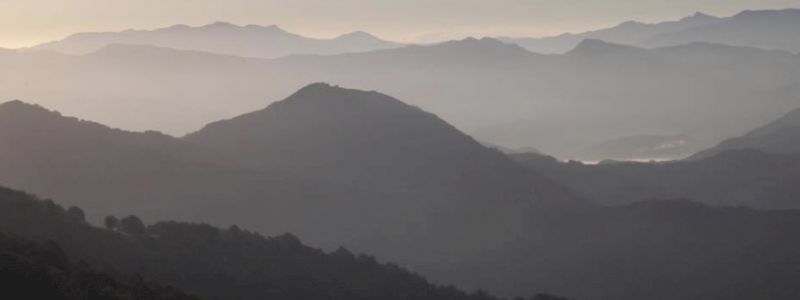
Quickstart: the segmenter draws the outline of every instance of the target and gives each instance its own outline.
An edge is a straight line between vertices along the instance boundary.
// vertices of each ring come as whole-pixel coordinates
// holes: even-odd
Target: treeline
[[[92,284],[93,279],[110,284],[112,293],[133,299],[162,299],[139,297],[138,290],[104,277],[85,277],[91,264],[110,274],[138,274],[142,277],[170,284],[195,294],[212,299],[378,299],[496,300],[500,299],[482,291],[468,293],[451,286],[433,285],[423,278],[396,265],[381,263],[371,256],[354,254],[344,248],[328,253],[303,245],[298,238],[290,234],[274,237],[267,237],[235,227],[220,229],[208,225],[168,222],[146,225],[135,216],[106,218],[106,228],[95,227],[85,221],[84,213],[77,207],[66,209],[48,200],[41,200],[20,192],[0,188],[0,231],[13,233],[37,241],[52,241],[64,249],[57,263],[63,269],[76,270],[60,274],[77,274]],[[67,262],[66,256],[83,260],[89,265],[78,268]],[[43,286],[51,283],[41,274],[25,288],[35,288],[34,282],[40,281]],[[537,300],[559,300],[563,298],[546,295],[538,295],[531,298]],[[34,262],[30,269],[35,270],[44,268],[34,260],[26,259]],[[76,280],[61,278],[56,281],[72,282]],[[5,270],[7,265],[5,259],[0,269]],[[32,249],[38,248],[32,244],[25,244]],[[76,285],[78,290],[84,290],[83,285]]]
[[[112,275],[95,271],[84,262],[76,263],[70,260],[57,244],[52,242],[36,243],[16,236],[0,233],[0,279],[2,283],[4,295],[16,295],[17,299],[80,300],[92,299],[115,300],[137,299],[142,300],[192,300],[199,299],[172,287],[164,286],[154,282],[147,282],[139,276]]]

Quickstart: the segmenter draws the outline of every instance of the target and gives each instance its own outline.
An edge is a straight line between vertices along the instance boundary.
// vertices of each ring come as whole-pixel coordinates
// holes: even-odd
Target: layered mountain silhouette
[[[773,50],[783,50],[795,53],[800,53],[800,35],[796,29],[800,24],[800,9],[788,9],[784,10],[767,10],[745,11],[731,17],[721,19],[715,22],[682,30],[657,34],[637,44],[642,46],[653,47],[669,46],[697,42],[721,43],[729,45],[755,47]]]
[[[316,246],[332,249],[342,245],[359,252],[366,251],[408,267],[437,282],[469,288],[483,288],[502,295],[530,295],[544,290],[585,299],[674,299],[723,297],[733,299],[792,299],[797,295],[795,254],[799,246],[789,242],[800,219],[795,213],[714,208],[687,201],[653,201],[619,207],[594,206],[548,177],[551,170],[537,166],[532,171],[514,163],[499,151],[488,149],[434,115],[380,93],[347,89],[325,84],[312,84],[262,110],[212,124],[181,139],[155,133],[130,133],[64,116],[37,106],[14,102],[0,106],[0,119],[3,143],[0,153],[0,182],[86,209],[89,216],[135,213],[146,220],[172,215],[179,220],[208,222],[225,227],[234,224],[272,236],[291,231]],[[363,273],[349,271],[349,262],[339,266],[331,256],[352,257],[343,251],[327,255],[305,247],[290,236],[265,241],[253,234],[198,225],[165,223],[145,227],[136,217],[107,222],[118,234],[88,227],[79,211],[28,200],[23,194],[7,191],[12,203],[0,211],[2,229],[38,240],[55,239],[73,256],[131,271],[199,294],[212,296],[297,295],[313,299],[331,291],[370,298],[400,297],[414,299],[417,292],[440,299],[439,290],[421,285],[394,286],[386,282],[419,282],[415,277],[389,275],[370,262]],[[77,227],[64,225],[63,219],[79,220]],[[280,268],[261,268],[274,262],[285,264]],[[387,288],[358,289],[386,284]],[[364,274],[354,280],[345,274]]]
[[[738,149],[755,149],[771,153],[790,154],[800,154],[800,109],[797,109],[774,121],[756,129],[740,137],[725,140],[715,147],[702,151],[692,156],[690,159],[697,159],[714,155],[727,150]]]
[[[138,212],[147,211],[154,213],[159,212],[179,218],[174,209],[181,207],[187,202],[180,203],[181,199],[202,205],[209,196],[203,196],[202,187],[229,185],[234,188],[237,184],[220,175],[243,172],[212,164],[210,157],[177,139],[155,132],[135,133],[112,129],[99,124],[63,116],[56,112],[18,101],[13,101],[0,105],[0,137],[4,142],[0,147],[2,171],[0,182],[50,196],[58,195],[62,202],[69,205],[79,205],[90,208],[96,219],[103,215],[127,209]]]
[[[321,39],[309,38],[288,32],[276,26],[262,26],[254,25],[240,26],[224,22],[219,22],[197,27],[178,25],[152,30],[128,30],[120,32],[91,32],[74,34],[64,39],[35,46],[27,50],[46,50],[69,54],[87,54],[113,44],[145,45],[178,49],[198,51],[237,56],[259,58],[272,58],[300,54],[338,54],[352,52],[359,52],[398,47],[400,44],[383,40],[363,31],[352,32],[332,39]]]
[[[368,251],[426,272],[440,270],[494,246],[513,241],[524,234],[527,213],[538,208],[582,206],[582,201],[545,177],[517,165],[500,152],[486,148],[437,117],[382,94],[339,88],[324,84],[313,84],[261,111],[215,123],[181,140],[157,133],[131,133],[80,120],[17,101],[0,105],[0,138],[13,142],[0,145],[0,182],[48,197],[58,197],[63,204],[84,206],[93,220],[128,210],[148,220],[168,218],[211,222],[220,225],[240,224],[267,234],[292,232],[328,249],[342,244],[361,251]],[[474,223],[478,217],[488,223]]]
[[[610,28],[574,34],[568,33],[557,36],[540,38],[500,38],[504,41],[515,43],[531,51],[539,53],[564,53],[572,49],[585,39],[595,39],[618,44],[632,45],[650,48],[672,46],[700,42],[726,44],[726,45],[754,47],[771,50],[782,50],[796,53],[800,52],[799,36],[796,29],[800,23],[800,9],[786,9],[784,10],[765,10],[745,11],[730,17],[715,17],[700,12],[679,20],[651,24],[633,21],[629,21]]]
[[[659,135],[690,135],[703,148],[772,120],[798,105],[797,99],[800,57],[789,53],[703,43],[647,50],[590,39],[566,55],[539,55],[528,52],[518,46],[491,39],[468,39],[427,46],[415,46],[364,53],[329,56],[298,56],[275,60],[249,59],[147,46],[113,45],[86,56],[70,56],[47,52],[16,53],[0,57],[8,67],[0,71],[0,96],[7,99],[24,98],[57,110],[112,126],[136,130],[158,129],[177,136],[193,131],[205,124],[263,108],[265,99],[282,99],[310,82],[330,82],[353,87],[384,91],[436,114],[482,141],[511,148],[532,147],[567,158],[582,159],[580,151],[593,144],[622,136]]]
[[[531,51],[539,53],[564,53],[574,48],[582,41],[586,39],[596,39],[619,44],[635,45],[647,40],[657,35],[666,33],[683,31],[691,28],[719,22],[722,19],[699,12],[691,16],[675,21],[671,21],[651,24],[633,21],[629,21],[621,24],[614,27],[581,33],[574,34],[568,33],[553,37],[535,38],[515,38],[505,37],[500,39],[502,40],[515,43]]]

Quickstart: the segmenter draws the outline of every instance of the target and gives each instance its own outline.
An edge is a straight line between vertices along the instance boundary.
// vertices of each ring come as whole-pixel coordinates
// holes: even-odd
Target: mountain
[[[426,270],[426,264],[419,263],[420,257],[408,256],[408,247],[418,247],[431,264],[460,257],[475,255],[489,244],[501,243],[523,233],[527,212],[544,207],[580,206],[582,201],[538,173],[518,166],[499,151],[489,149],[434,115],[378,92],[354,90],[319,83],[307,86],[285,99],[274,103],[262,110],[212,124],[183,138],[190,144],[217,152],[242,167],[281,172],[295,176],[376,193],[381,199],[353,199],[337,203],[308,203],[309,207],[326,206],[325,214],[317,220],[327,222],[325,235],[353,236],[352,244],[403,263],[415,261],[415,270]],[[355,238],[351,222],[366,218],[360,222],[380,229],[380,233],[366,241]],[[296,224],[300,233],[314,240],[325,238],[318,232],[300,228],[308,225]],[[379,245],[395,245],[412,244],[401,249],[390,247],[373,248]],[[293,207],[275,198],[275,207]],[[299,206],[296,214],[307,214],[308,207]],[[261,213],[248,214],[255,221],[261,218]],[[479,217],[489,222],[477,224],[471,221]]]
[[[796,99],[788,95],[796,88],[786,79],[797,77],[796,71],[784,67],[800,63],[798,56],[787,53],[775,53],[757,49],[707,44],[695,44],[657,49],[643,49],[588,39],[566,55],[539,55],[523,51],[520,47],[489,39],[466,39],[432,46],[417,46],[336,57],[296,57],[273,62],[274,68],[287,70],[294,78],[311,76],[322,80],[389,92],[438,115],[483,141],[512,148],[531,146],[564,157],[581,157],[576,149],[584,149],[592,143],[621,136],[680,134],[694,136],[701,148],[722,139],[721,133],[742,130],[744,123],[755,127],[753,120],[773,119],[779,108],[796,107]],[[733,113],[748,116],[736,123],[719,119]],[[712,109],[713,103],[737,103],[736,108]],[[768,99],[769,104],[756,109],[756,98]],[[617,121],[621,118],[637,126],[624,126]],[[753,71],[762,75],[746,79]],[[693,107],[692,113],[686,113],[688,107]],[[733,72],[746,68],[749,72]],[[734,87],[729,79],[738,83]]]
[[[602,40],[610,43],[630,45],[649,48],[667,47],[700,42],[760,48],[770,50],[781,50],[796,53],[800,52],[800,37],[795,29],[800,25],[800,9],[787,9],[783,10],[765,10],[745,11],[730,17],[715,17],[700,12],[679,20],[652,24],[629,21],[610,28],[574,34],[568,33],[557,36],[540,38],[515,38],[505,37],[500,39],[506,42],[515,43],[533,52],[540,53],[564,53],[574,48],[582,41],[588,39]]]
[[[87,208],[91,220],[99,220],[106,215],[124,212],[136,213],[148,219],[200,220],[204,215],[214,213],[220,223],[226,225],[236,223],[216,208],[226,201],[231,203],[251,201],[255,198],[272,198],[290,201],[336,198],[355,197],[358,193],[307,179],[301,179],[280,173],[255,171],[232,166],[211,151],[199,148],[173,137],[154,132],[129,132],[110,128],[100,124],[63,116],[59,113],[18,101],[13,101],[0,105],[0,141],[15,141],[0,144],[0,183],[28,190],[47,197],[57,197],[64,205],[75,205]],[[284,231],[289,228],[276,225],[272,229]],[[306,186],[315,186],[314,191],[308,191]],[[195,209],[187,210],[188,205]]]
[[[152,282],[148,283],[139,277],[127,276],[136,279],[132,280],[96,271],[84,264],[77,264],[64,253],[56,244],[51,242],[42,244],[6,234],[0,233],[0,277],[5,287],[3,292],[8,295],[24,295],[31,298],[40,299],[69,300],[92,299],[117,299],[186,300],[199,299],[173,288],[159,286]]]
[[[515,38],[505,37],[500,39],[504,41],[518,44],[523,47],[533,52],[540,53],[564,53],[574,48],[582,41],[588,39],[596,39],[618,44],[636,45],[656,35],[661,34],[680,31],[703,25],[712,24],[720,21],[720,18],[698,12],[695,14],[676,21],[671,21],[651,24],[632,21],[625,22],[614,27],[581,33],[574,34],[568,33],[553,37],[535,38]]]
[[[471,289],[485,289],[504,296],[525,295],[548,291],[582,299],[794,299],[797,295],[796,229],[800,218],[795,211],[765,212],[742,208],[715,208],[684,200],[652,201],[616,207],[592,205],[547,177],[547,168],[525,169],[497,151],[485,148],[438,117],[380,93],[346,89],[324,84],[313,84],[259,111],[216,123],[181,139],[158,135],[170,141],[155,145],[139,133],[118,132],[120,143],[104,137],[114,130],[94,124],[97,133],[86,133],[88,125],[27,104],[12,103],[17,120],[0,126],[18,135],[7,135],[5,149],[18,149],[15,163],[29,164],[15,169],[0,168],[4,178],[22,178],[34,184],[43,177],[56,178],[82,193],[71,203],[115,203],[120,211],[126,206],[146,220],[170,213],[185,221],[206,222],[231,228],[226,231],[205,225],[168,222],[145,226],[138,217],[108,218],[109,231],[92,227],[83,222],[84,213],[75,208],[65,210],[48,201],[32,201],[25,195],[7,190],[0,212],[0,229],[37,240],[55,239],[70,255],[96,265],[134,272],[202,296],[302,299],[323,298],[328,292],[370,299],[426,297],[443,298],[403,271],[386,273],[370,259],[354,259],[344,251],[326,253],[303,246],[288,231],[330,251],[342,245],[359,252],[373,253],[424,275],[434,281]],[[91,167],[94,159],[99,167],[89,175],[80,173],[83,164]],[[73,144],[89,144],[81,156],[70,151]],[[278,238],[264,239],[257,234],[243,232],[232,224]],[[53,125],[25,109],[61,120]],[[44,195],[66,203],[55,189]],[[116,186],[116,195],[93,191]],[[149,156],[159,159],[161,168],[150,167]],[[154,203],[153,210],[141,209],[140,203]],[[83,207],[92,216],[93,205]],[[128,152],[146,155],[118,156]],[[107,144],[115,145],[107,155]]]
[[[360,52],[397,47],[401,44],[385,41],[365,32],[354,32],[331,39],[318,39],[305,37],[288,32],[274,25],[265,27],[256,25],[239,26],[224,22],[219,22],[197,27],[178,25],[152,30],[128,30],[120,32],[98,32],[78,33],[61,40],[50,42],[35,46],[26,50],[47,50],[70,54],[87,54],[112,44],[146,45],[186,50],[198,51],[237,56],[259,58],[272,58],[298,54],[317,54],[326,55],[353,52]]]
[[[677,45],[695,42],[704,42],[717,43],[738,46],[756,47],[765,49],[789,51],[795,53],[800,53],[800,34],[796,30],[800,24],[800,9],[787,9],[783,10],[769,10],[745,11],[733,16],[714,22],[681,30],[661,33],[648,38],[636,44],[643,46],[652,47],[659,47]]]
[[[240,165],[253,168],[290,172],[302,177],[314,177],[349,185],[360,185],[386,189],[439,189],[451,187],[462,192],[471,187],[503,187],[496,190],[467,192],[471,195],[487,193],[530,194],[530,182],[524,178],[528,175],[499,152],[490,150],[438,117],[383,94],[342,88],[318,82],[305,87],[282,101],[275,102],[265,109],[208,125],[200,131],[187,135],[184,140],[199,147],[210,149],[238,161]]]
[[[800,91],[796,83],[800,78],[800,56],[789,53],[702,43],[655,49],[640,49],[590,39],[569,53],[562,55],[542,55],[531,53],[516,45],[485,38],[331,56],[303,55],[271,60],[251,59],[147,46],[111,45],[90,55],[72,56],[49,52],[24,52],[0,57],[0,63],[7,67],[0,70],[0,99],[29,99],[49,108],[116,127],[140,131],[154,129],[174,135],[183,135],[209,123],[261,109],[271,101],[284,98],[311,82],[327,82],[367,90],[379,90],[397,97],[436,115],[482,141],[510,148],[533,147],[562,158],[584,159],[582,151],[593,144],[618,137],[648,135],[687,135],[693,137],[700,148],[710,147],[722,140],[763,124],[800,105],[795,95]]]
[[[515,160],[536,170],[570,189],[599,204],[612,205],[628,204],[646,199],[675,198],[688,198],[713,206],[744,206],[761,209],[800,209],[800,204],[794,196],[798,191],[795,183],[800,177],[800,109],[795,109],[787,114],[738,138],[727,139],[715,146],[696,153],[683,160],[652,163],[623,162],[603,160],[596,166],[573,161],[561,162],[552,157],[534,153],[510,154]],[[613,155],[629,148],[651,150],[685,149],[684,154],[696,146],[688,137],[678,136],[664,141],[658,137],[625,139],[599,144],[600,149],[592,149],[589,153],[601,153],[600,157],[613,158],[617,156],[627,159],[635,155]],[[655,145],[665,145],[671,147],[652,147]]]
[[[690,159],[697,159],[711,156],[727,150],[736,149],[756,149],[771,153],[794,154],[800,154],[800,109],[797,109],[776,120],[752,131],[740,137],[725,140],[716,146],[693,155]]]
[[[172,222],[162,222],[145,226],[135,215],[107,223],[107,229],[86,224],[80,208],[65,209],[49,201],[43,201],[26,194],[2,188],[0,192],[0,230],[38,241],[48,241],[44,247],[0,233],[0,274],[6,283],[21,283],[8,287],[23,289],[26,295],[40,295],[48,299],[99,299],[89,294],[79,298],[80,293],[106,293],[108,299],[193,299],[176,291],[143,283],[140,276],[132,286],[115,282],[112,276],[95,273],[86,267],[87,263],[105,267],[115,273],[129,272],[166,282],[210,299],[469,299],[490,300],[499,299],[482,292],[468,294],[456,288],[434,285],[418,275],[392,264],[379,263],[374,257],[354,254],[343,247],[328,253],[303,245],[298,238],[290,234],[268,237],[233,226],[225,230],[206,225]],[[57,298],[50,296],[51,289],[59,289],[67,294]],[[538,295],[541,300],[567,300],[556,296]],[[80,265],[74,265],[66,256],[83,261]]]
[[[527,213],[538,208],[582,206],[582,201],[541,175],[515,164],[499,151],[487,149],[436,116],[379,93],[344,89],[323,84],[313,84],[265,109],[207,126],[202,130],[181,139],[160,134],[127,132],[80,120],[18,101],[0,105],[0,139],[18,142],[0,144],[0,182],[87,209],[90,219],[98,220],[103,216],[128,211],[148,220],[169,218],[186,221],[201,221],[223,226],[238,224],[269,235],[290,231],[307,239],[311,244],[329,249],[344,245],[356,250],[375,253],[426,274],[440,273],[434,279],[449,283],[447,269],[488,249],[511,241],[524,234]],[[473,222],[479,217],[488,223]]]
[[[798,192],[795,182],[800,179],[800,156],[793,154],[773,154],[751,149],[721,151],[714,155],[689,160],[652,163],[603,161],[596,165],[590,165],[577,162],[560,162],[554,158],[535,154],[522,154],[514,155],[515,160],[533,168],[595,203],[606,205],[617,205],[634,203],[646,199],[661,199],[686,198],[714,206],[742,206],[760,209],[799,209],[800,204],[794,195]]]

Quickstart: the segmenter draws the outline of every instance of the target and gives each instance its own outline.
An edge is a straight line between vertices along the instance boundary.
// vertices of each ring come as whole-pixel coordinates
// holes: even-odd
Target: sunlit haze
[[[330,37],[356,30],[365,30],[386,39],[404,42],[428,42],[472,36],[542,36],[600,28],[629,20],[652,22],[682,17],[698,11],[721,16],[731,15],[746,9],[774,9],[800,6],[800,0],[624,0],[596,1],[562,0],[368,0],[302,0],[288,1],[266,0],[262,1],[246,0],[68,0],[2,0],[0,4],[0,47],[13,48],[24,47],[62,38],[72,33],[92,31],[116,31],[128,29],[152,29],[176,24],[201,25],[221,20],[242,25],[250,24],[267,25],[276,24],[289,31],[312,37]]]

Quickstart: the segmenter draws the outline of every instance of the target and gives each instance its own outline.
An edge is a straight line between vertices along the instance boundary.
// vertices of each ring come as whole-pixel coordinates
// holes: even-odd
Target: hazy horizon
[[[675,300],[800,300],[800,129],[800,0],[339,0],[68,0],[0,0],[0,279],[7,294],[26,299],[73,300],[317,299],[322,300]]]
[[[800,1],[782,0],[759,1],[751,0],[721,1],[672,1],[650,0],[644,1],[618,0],[593,3],[548,0],[534,1],[516,0],[486,1],[473,0],[463,1],[446,0],[428,1],[417,0],[400,2],[349,0],[332,2],[315,0],[294,1],[288,4],[277,1],[213,1],[117,1],[77,0],[68,2],[47,0],[19,1],[0,1],[0,48],[20,48],[60,39],[79,32],[97,32],[160,28],[178,24],[196,26],[222,21],[242,25],[277,25],[288,31],[310,37],[329,38],[353,31],[363,30],[388,40],[409,43],[421,43],[463,38],[469,36],[492,36],[537,37],[556,35],[567,32],[582,32],[611,26],[631,20],[651,23],[678,19],[697,12],[720,16],[728,16],[746,10],[799,8]]]

